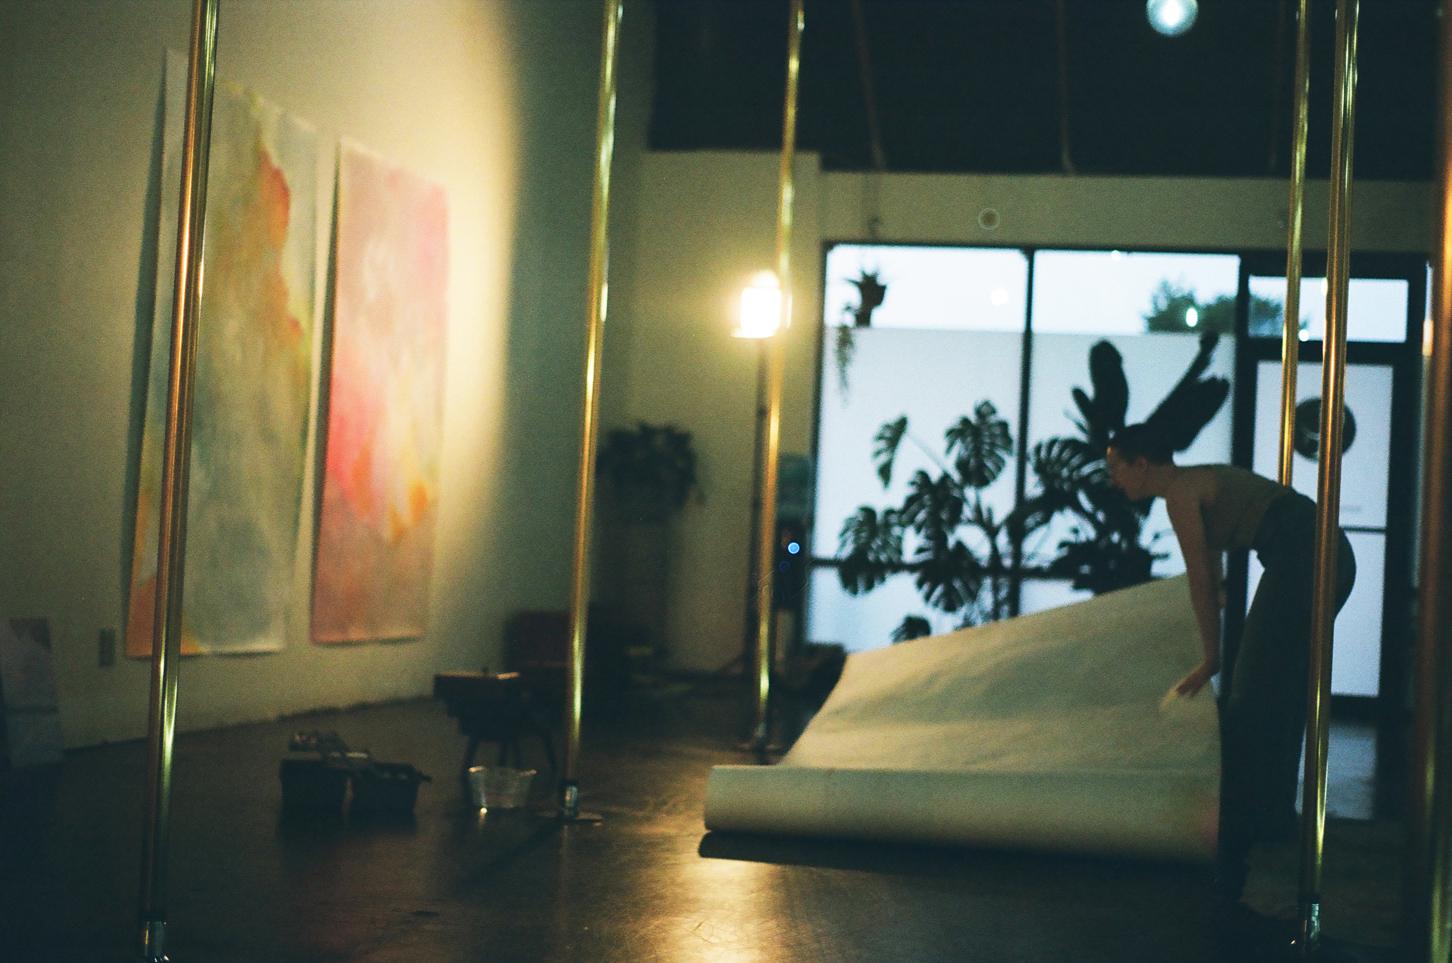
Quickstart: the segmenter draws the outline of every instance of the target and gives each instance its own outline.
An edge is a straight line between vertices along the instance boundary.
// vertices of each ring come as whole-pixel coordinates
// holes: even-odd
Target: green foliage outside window
[[[1150,309],[1143,315],[1147,331],[1153,333],[1197,333],[1206,332],[1234,336],[1236,299],[1234,295],[1221,295],[1209,301],[1200,302],[1193,291],[1166,280],[1161,282],[1152,294]],[[1249,308],[1249,333],[1257,336],[1268,332],[1279,337],[1283,307],[1280,301],[1251,294]],[[1195,325],[1187,324],[1191,308],[1195,309]]]

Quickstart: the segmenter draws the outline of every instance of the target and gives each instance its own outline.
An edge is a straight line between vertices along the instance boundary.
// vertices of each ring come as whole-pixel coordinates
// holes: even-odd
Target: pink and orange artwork
[[[235,84],[218,84],[214,102],[204,238],[203,277],[198,335],[183,586],[182,645],[185,652],[254,652],[281,649],[294,603],[313,366],[318,140],[312,127]],[[141,446],[125,649],[130,656],[150,656],[154,623],[160,498],[169,362],[186,59],[168,54],[156,295]]]
[[[420,638],[426,627],[437,507],[447,306],[448,229],[447,198],[443,187],[345,141],[340,155],[333,328],[325,463],[315,566],[311,638],[318,643]]]

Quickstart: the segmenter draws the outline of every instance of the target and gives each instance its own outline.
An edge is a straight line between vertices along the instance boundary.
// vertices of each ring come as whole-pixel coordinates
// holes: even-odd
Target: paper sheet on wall
[[[1182,576],[1111,593],[1078,604],[850,656],[834,692],[789,753],[775,766],[716,766],[708,780],[705,823],[710,830],[954,844],[1188,860],[1208,859],[1214,851],[1219,797],[1219,745],[1216,709],[1209,688],[1193,698],[1165,698],[1170,688],[1202,659],[1186,581]]]
[[[218,82],[211,125],[200,315],[197,330],[181,636],[182,652],[249,653],[282,649],[293,609],[314,365],[314,295],[318,138],[312,126],[244,87]],[[125,649],[130,657],[147,658],[152,654],[174,299],[175,259],[188,62],[183,55],[167,53],[163,153],[158,220],[156,289],[140,450]]]

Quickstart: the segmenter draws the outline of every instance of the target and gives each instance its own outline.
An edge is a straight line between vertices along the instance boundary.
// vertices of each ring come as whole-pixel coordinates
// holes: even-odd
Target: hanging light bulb
[[[772,271],[761,271],[754,276],[748,286],[741,293],[737,325],[732,333],[734,337],[746,339],[762,339],[772,337],[780,329],[782,313],[782,292],[776,276]]]
[[[1149,0],[1146,4],[1146,16],[1153,29],[1165,36],[1174,37],[1187,32],[1195,23],[1198,11],[1197,0]]]

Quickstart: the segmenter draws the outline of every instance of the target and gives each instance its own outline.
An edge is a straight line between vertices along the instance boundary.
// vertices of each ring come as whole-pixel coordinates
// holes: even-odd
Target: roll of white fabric
[[[1164,701],[1165,691],[1202,658],[1185,579],[1175,578],[1146,584],[1050,611],[853,655],[830,698],[787,756],[776,766],[715,767],[708,780],[705,820],[709,830],[942,843],[1191,860],[1209,859],[1214,853],[1219,793],[1219,748],[1216,710],[1209,688],[1196,697]]]

